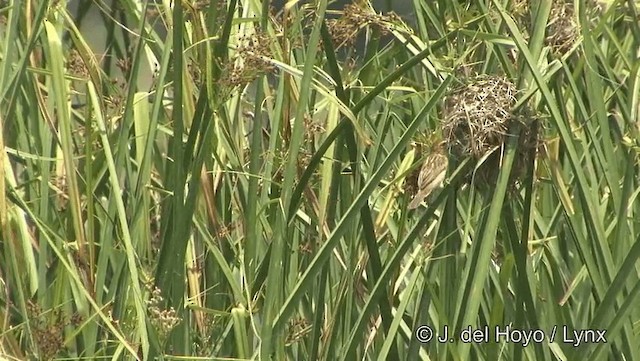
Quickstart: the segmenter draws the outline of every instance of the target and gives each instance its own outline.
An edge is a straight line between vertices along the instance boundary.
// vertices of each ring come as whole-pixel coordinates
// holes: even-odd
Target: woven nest
[[[444,111],[445,117],[442,127],[445,144],[452,157],[460,159],[470,158],[477,161],[488,155],[474,174],[469,174],[466,181],[480,187],[494,187],[497,179],[498,171],[501,164],[503,146],[508,139],[510,130],[516,121],[522,124],[523,130],[520,136],[516,158],[511,175],[511,186],[515,185],[524,174],[527,166],[532,163],[532,156],[537,146],[537,122],[530,116],[531,112],[526,106],[517,111],[513,111],[516,101],[517,87],[505,77],[481,75],[466,79],[461,86],[450,92],[445,99]]]

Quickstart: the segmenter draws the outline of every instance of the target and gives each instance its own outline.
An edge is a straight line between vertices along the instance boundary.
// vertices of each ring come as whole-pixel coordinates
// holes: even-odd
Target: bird
[[[439,148],[428,155],[425,160],[418,176],[418,191],[407,208],[410,210],[417,208],[422,202],[435,188],[442,186],[447,172],[448,164],[448,158]]]

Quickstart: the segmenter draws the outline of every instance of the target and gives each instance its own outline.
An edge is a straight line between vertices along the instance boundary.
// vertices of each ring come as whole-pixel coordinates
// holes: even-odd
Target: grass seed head
[[[546,27],[545,41],[545,45],[551,48],[552,53],[556,56],[563,56],[572,50],[579,39],[581,31],[581,24],[578,20],[578,14],[576,9],[572,0],[563,0],[552,2],[552,5]],[[535,11],[531,0],[515,0],[511,9],[511,13],[518,23],[522,25],[523,34],[527,39],[533,28],[533,24],[531,19],[533,11]],[[582,25],[592,27],[597,21],[604,10],[603,3],[596,0],[586,0],[584,3],[585,10],[587,17],[587,23]]]
[[[545,41],[547,45],[551,47],[555,54],[565,54],[571,49],[579,36],[580,28],[576,20],[577,15],[574,9],[573,2],[556,2],[553,3],[547,26],[547,31]]]
[[[236,50],[235,56],[230,59],[223,66],[222,75],[218,83],[226,90],[224,93],[229,93],[252,82],[261,75],[274,72],[275,66],[265,58],[273,58],[273,54],[270,47],[272,41],[268,34],[262,31],[258,31],[250,36],[244,36],[240,37],[238,46]]]
[[[381,35],[387,34],[391,28],[391,24],[401,20],[395,13],[390,13],[386,15],[378,14],[368,7],[364,5],[360,5],[356,3],[351,3],[344,7],[341,17],[337,19],[332,19],[328,21],[328,29],[336,49],[342,47],[352,47],[354,44],[360,31],[370,26],[380,31]]]

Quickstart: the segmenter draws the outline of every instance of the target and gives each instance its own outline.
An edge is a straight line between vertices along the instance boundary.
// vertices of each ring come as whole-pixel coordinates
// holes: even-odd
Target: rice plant
[[[640,172],[640,4],[636,1],[458,1],[366,2],[219,0],[79,2],[6,0],[0,4],[0,360],[640,360],[640,231],[636,234]]]

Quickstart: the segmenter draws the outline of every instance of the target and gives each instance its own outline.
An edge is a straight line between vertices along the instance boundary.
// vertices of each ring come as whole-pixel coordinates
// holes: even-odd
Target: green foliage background
[[[64,1],[11,0],[0,3],[0,150],[0,355],[3,359],[332,360],[640,360],[639,333],[640,254],[639,207],[640,20],[637,2],[413,1],[414,26],[363,1],[336,12],[326,1],[288,2],[280,12],[272,11],[268,1],[83,2],[73,16]],[[520,126],[513,124],[506,142],[497,147],[494,183],[479,187],[469,179],[488,159],[459,159],[451,163],[444,186],[416,211],[407,211],[412,181],[424,155],[420,143],[436,140],[447,114],[445,96],[471,74],[501,75],[518,85],[517,104],[509,112],[528,106],[539,123],[537,152],[524,164],[517,162]],[[540,343],[419,342],[413,332],[423,325],[456,331],[485,326],[544,331],[547,338]],[[574,347],[561,339],[561,328],[606,330],[606,343],[587,343]],[[104,29],[106,50],[97,53],[87,40]],[[510,173],[522,166],[524,177],[512,184]],[[99,20],[83,17],[90,10],[99,12]],[[555,325],[559,335],[550,340]]]

